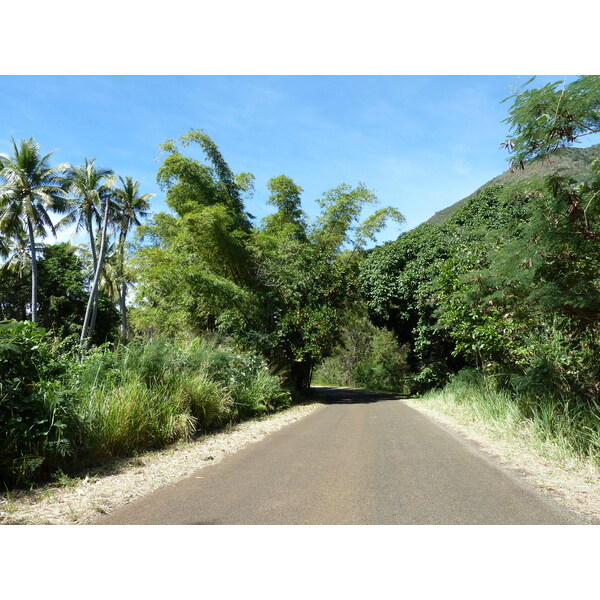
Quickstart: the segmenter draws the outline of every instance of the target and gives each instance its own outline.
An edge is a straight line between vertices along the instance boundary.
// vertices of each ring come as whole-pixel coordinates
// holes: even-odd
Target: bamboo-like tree
[[[119,298],[121,317],[121,334],[124,339],[127,334],[127,326],[126,305],[127,283],[125,275],[125,254],[126,238],[132,227],[141,225],[140,218],[146,217],[149,213],[149,201],[155,194],[139,194],[140,181],[135,182],[129,176],[124,179],[119,176],[120,186],[116,190],[116,194],[119,204],[118,212],[116,216],[116,222],[119,232],[118,248],[119,256],[118,268]]]
[[[32,283],[31,306],[31,320],[37,323],[37,293],[38,289],[36,237],[46,238],[49,229],[56,236],[56,229],[48,212],[65,213],[68,207],[68,202],[66,198],[64,174],[69,165],[65,163],[53,167],[49,165],[49,158],[54,152],[41,156],[37,142],[32,138],[21,140],[18,146],[13,138],[13,155],[0,154],[0,231],[11,239],[25,232],[28,237],[31,262]]]

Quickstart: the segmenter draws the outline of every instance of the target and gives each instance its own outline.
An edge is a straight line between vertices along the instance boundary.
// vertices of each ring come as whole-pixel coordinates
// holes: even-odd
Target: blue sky
[[[156,193],[151,205],[154,212],[165,210],[164,196],[155,183],[159,154],[157,146],[168,138],[175,138],[193,128],[203,129],[215,141],[234,172],[250,171],[256,178],[256,193],[246,208],[259,219],[269,213],[266,182],[272,177],[285,173],[304,189],[303,208],[312,217],[318,212],[314,200],[342,182],[354,185],[361,181],[376,192],[381,205],[396,206],[406,217],[405,230],[417,226],[436,212],[461,199],[507,168],[505,151],[498,149],[509,131],[503,121],[511,104],[501,102],[514,87],[526,82],[529,76],[181,76],[45,76],[0,76],[0,152],[11,152],[11,138],[35,137],[44,153],[56,149],[53,161],[80,164],[84,157],[97,158],[97,164],[141,181],[143,193]],[[395,225],[380,235],[378,242],[396,238],[401,229]],[[565,77],[538,77],[539,85]]]

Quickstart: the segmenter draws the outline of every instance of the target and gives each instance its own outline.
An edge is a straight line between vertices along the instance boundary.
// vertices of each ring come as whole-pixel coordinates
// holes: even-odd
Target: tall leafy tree
[[[241,329],[255,311],[257,303],[253,288],[254,266],[248,244],[251,225],[243,204],[244,195],[251,192],[253,177],[249,174],[234,175],[211,139],[200,131],[192,131],[174,141],[169,139],[159,148],[166,153],[157,175],[157,181],[166,194],[166,202],[175,214],[157,213],[149,224],[139,228],[136,240],[138,244],[133,263],[137,277],[136,296],[138,307],[136,314],[137,325],[148,332],[157,331],[173,333],[188,330],[196,333],[225,327],[235,321]],[[182,151],[191,144],[199,146],[207,160],[206,164]]]
[[[244,209],[243,195],[247,187],[249,174],[243,173],[237,176],[233,173],[213,140],[201,130],[190,130],[187,134],[180,136],[177,141],[169,140],[158,147],[167,154],[158,170],[157,179],[158,183],[167,192],[167,204],[180,215],[196,210],[200,206],[206,207],[218,205],[224,206],[234,218],[236,227],[248,233],[251,229],[250,216]],[[208,164],[204,164],[197,160],[182,153],[181,149],[188,147],[193,144],[199,146],[208,160]]]
[[[41,156],[38,145],[32,137],[27,140],[23,139],[18,144],[12,139],[13,149],[12,155],[0,154],[0,231],[11,237],[25,230],[28,236],[31,261],[32,284],[31,299],[31,321],[38,322],[38,308],[37,293],[38,287],[36,241],[36,237],[46,237],[49,229],[56,236],[56,229],[48,212],[64,213],[68,207],[64,186],[64,173],[69,165],[63,164],[52,167],[49,163],[49,158],[53,153]]]
[[[168,141],[160,147],[167,153],[156,177],[174,214],[158,213],[148,225],[139,228],[138,247],[133,260],[137,274],[135,323],[146,332],[159,331],[175,334],[185,330],[196,332],[216,331],[232,336],[240,346],[258,348],[269,360],[272,367],[284,372],[298,389],[309,386],[313,369],[339,342],[344,309],[356,296],[356,261],[351,259],[391,216],[402,217],[388,209],[359,225],[361,209],[376,200],[374,194],[363,185],[342,185],[327,193],[321,202],[322,216],[310,226],[301,208],[300,195],[303,190],[284,174],[268,181],[269,201],[278,210],[254,227],[243,200],[254,188],[251,174],[233,174],[214,143],[203,132],[191,131],[176,142]],[[181,152],[192,143],[199,145],[207,160],[206,164]]]
[[[268,334],[263,351],[278,368],[287,368],[291,379],[298,389],[307,388],[310,384],[315,367],[339,345],[343,326],[349,307],[358,300],[357,269],[363,246],[384,226],[386,219],[394,218],[402,223],[403,217],[399,212],[389,208],[382,209],[361,223],[360,214],[364,206],[376,202],[376,196],[361,183],[354,187],[343,184],[325,193],[319,203],[323,211],[310,228],[300,206],[301,188],[284,175],[270,180],[267,184],[271,192],[270,203],[278,207],[278,211],[264,219],[262,228],[255,233],[254,243],[259,279],[263,287],[264,308],[263,331]]]

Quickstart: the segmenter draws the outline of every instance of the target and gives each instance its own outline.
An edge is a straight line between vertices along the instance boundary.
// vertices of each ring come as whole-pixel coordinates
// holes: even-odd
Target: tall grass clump
[[[196,429],[200,431],[214,429],[228,422],[232,414],[232,402],[230,392],[216,381],[207,375],[203,370],[183,379],[177,378],[177,383],[173,385],[177,390],[176,395],[181,398],[195,420]]]
[[[83,443],[88,456],[97,458],[124,455],[143,448],[158,447],[179,439],[188,439],[196,432],[204,432],[239,420],[289,406],[289,395],[282,388],[278,378],[270,374],[262,358],[252,353],[240,353],[227,346],[206,340],[197,339],[187,342],[177,342],[169,340],[156,340],[146,343],[134,342],[113,351],[97,352],[89,356],[79,373],[79,386],[84,391],[78,410],[81,416],[84,430]]]
[[[533,444],[566,458],[579,458],[600,465],[600,405],[592,399],[584,400],[571,397],[560,397],[550,394],[538,395],[516,391],[514,387],[505,387],[507,382],[491,376],[485,377],[478,371],[466,369],[460,372],[443,390],[429,392],[422,397],[425,402],[457,414],[470,421],[487,423],[497,430],[519,437],[528,437]]]
[[[116,385],[98,385],[82,396],[78,404],[77,411],[81,421],[83,446],[88,457],[95,460],[128,455],[134,452],[150,448],[158,448],[175,441],[190,439],[195,430],[195,419],[191,415],[184,399],[167,386],[163,385],[149,386],[138,377],[131,377]]]

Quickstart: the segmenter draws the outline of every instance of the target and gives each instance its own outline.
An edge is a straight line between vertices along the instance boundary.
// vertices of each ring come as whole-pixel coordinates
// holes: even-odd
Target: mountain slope
[[[441,224],[466,203],[471,198],[487,187],[500,184],[508,186],[520,183],[526,180],[538,178],[557,173],[561,175],[569,176],[578,181],[585,181],[589,176],[589,167],[594,159],[600,159],[600,144],[584,148],[562,148],[541,159],[536,159],[525,164],[525,169],[516,168],[508,170],[489,181],[465,198],[446,208],[435,213],[426,223],[435,224]]]

